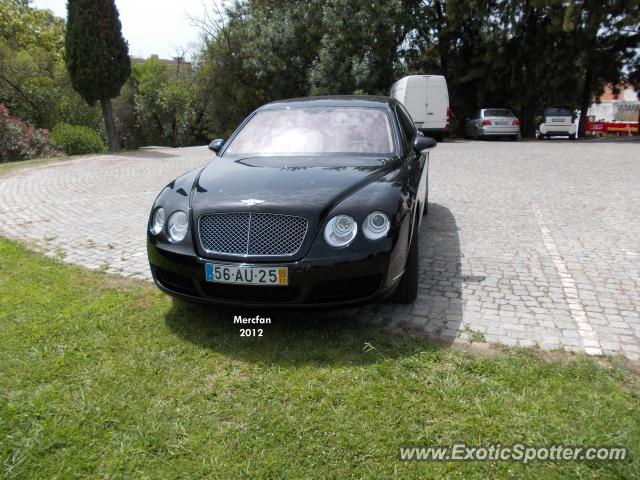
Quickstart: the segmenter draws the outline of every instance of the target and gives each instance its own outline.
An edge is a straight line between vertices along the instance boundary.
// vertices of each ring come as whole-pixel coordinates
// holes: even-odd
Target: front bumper
[[[387,274],[391,255],[388,253],[352,255],[347,262],[343,257],[331,259],[313,260],[305,259],[295,262],[285,262],[269,264],[289,267],[289,286],[267,286],[239,285],[210,282],[205,281],[205,264],[211,262],[238,265],[239,262],[220,261],[202,258],[196,255],[185,255],[167,251],[147,240],[147,248],[151,271],[155,282],[160,289],[173,296],[196,302],[232,306],[299,307],[349,306],[374,302],[388,297],[394,290],[401,277],[389,278]],[[266,264],[245,264],[247,265],[266,266]]]

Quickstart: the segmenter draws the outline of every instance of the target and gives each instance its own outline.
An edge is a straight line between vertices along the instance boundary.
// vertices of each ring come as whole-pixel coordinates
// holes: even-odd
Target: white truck
[[[390,96],[398,100],[406,107],[419,131],[441,142],[448,130],[449,118],[449,99],[446,79],[440,75],[410,75],[399,80],[391,86]]]

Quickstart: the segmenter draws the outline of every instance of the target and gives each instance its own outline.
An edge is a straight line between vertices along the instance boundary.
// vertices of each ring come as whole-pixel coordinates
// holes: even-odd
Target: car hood
[[[396,157],[383,158],[371,157],[347,157],[343,156],[327,157],[282,157],[264,156],[260,157],[238,158],[221,157],[215,159],[203,169],[193,186],[191,206],[195,217],[207,212],[244,211],[283,213],[303,216],[310,219],[330,210],[340,201],[351,193],[400,166],[400,160]],[[241,202],[250,199],[261,201],[252,206]]]

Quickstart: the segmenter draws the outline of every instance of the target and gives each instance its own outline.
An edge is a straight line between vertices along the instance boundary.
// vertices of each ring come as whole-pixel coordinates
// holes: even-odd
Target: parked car
[[[407,110],[396,100],[386,97],[314,97],[275,102],[265,105],[248,116],[227,141],[215,140],[208,147],[218,155],[209,164],[176,178],[159,193],[148,220],[147,248],[151,271],[158,287],[171,295],[198,302],[279,306],[305,306],[348,305],[384,299],[392,294],[397,302],[410,303],[416,298],[418,285],[420,222],[427,211],[429,150],[437,144],[433,139],[419,135]]]
[[[465,135],[469,138],[479,139],[493,137],[507,137],[515,141],[520,134],[520,121],[510,110],[502,108],[490,108],[486,109],[481,109],[472,116],[465,119]]]
[[[566,136],[575,141],[577,134],[577,128],[575,124],[575,116],[572,110],[568,107],[549,107],[544,110],[542,122],[539,126],[538,138],[543,139],[558,136]]]
[[[393,84],[389,95],[403,104],[409,112],[414,121],[417,128],[424,134],[432,137],[439,141],[443,140],[448,128],[450,112],[448,90],[446,80],[442,75],[411,75],[403,78]]]

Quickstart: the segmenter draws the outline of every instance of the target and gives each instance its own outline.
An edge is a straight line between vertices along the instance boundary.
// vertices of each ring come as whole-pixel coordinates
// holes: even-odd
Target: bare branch
[[[185,11],[185,13],[193,26],[199,29],[211,40],[215,40],[220,32],[225,27],[225,17],[223,12],[216,0],[211,1],[213,5],[211,9],[204,0],[202,2],[203,12],[201,17],[199,17],[192,15]]]

